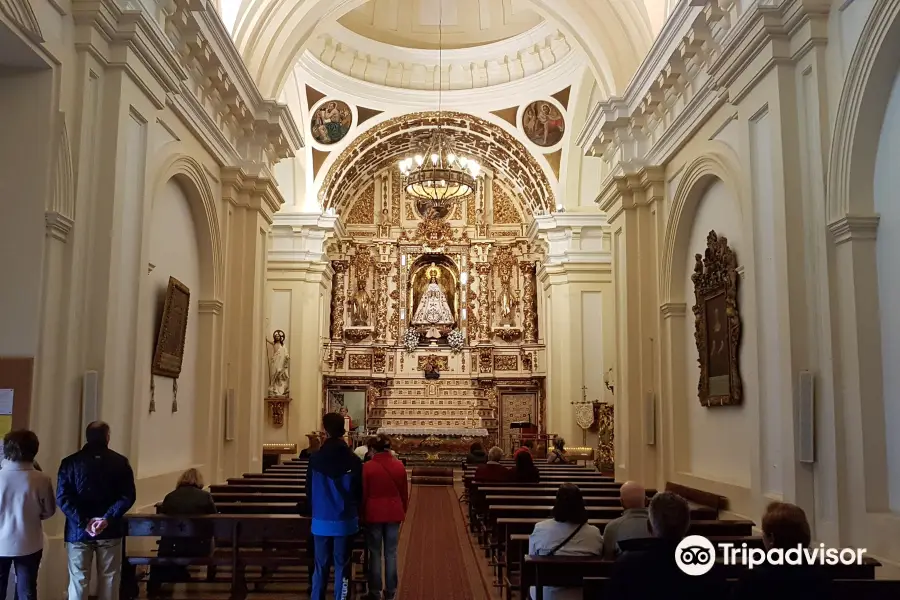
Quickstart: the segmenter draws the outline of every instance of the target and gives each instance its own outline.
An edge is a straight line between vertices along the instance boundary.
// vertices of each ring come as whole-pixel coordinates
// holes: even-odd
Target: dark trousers
[[[368,590],[370,598],[382,598],[382,590],[385,590],[385,600],[395,600],[398,584],[397,555],[400,527],[400,523],[367,523],[366,528],[366,534],[367,548],[369,553]],[[382,559],[384,563],[384,571],[382,571]]]
[[[0,600],[6,600],[6,594],[9,581],[10,567],[14,566],[16,581],[16,600],[37,600],[37,588],[38,572],[42,555],[42,550],[30,555],[15,557],[0,557]]]
[[[332,565],[335,573],[334,600],[346,600],[349,596],[351,568],[350,563],[354,536],[344,536],[336,537],[315,535],[314,540],[314,570],[312,578],[312,587],[311,600],[326,600],[326,590]]]

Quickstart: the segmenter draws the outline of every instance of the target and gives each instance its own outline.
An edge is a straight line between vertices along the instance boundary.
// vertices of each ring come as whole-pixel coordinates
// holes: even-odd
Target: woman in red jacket
[[[394,600],[398,585],[397,554],[400,526],[405,517],[408,505],[408,489],[406,467],[392,455],[390,437],[380,433],[373,444],[374,456],[363,466],[363,513],[366,530],[367,545],[370,558],[368,580],[369,597],[374,599],[381,598],[383,588],[385,600]],[[382,580],[382,556],[384,561],[384,580]]]

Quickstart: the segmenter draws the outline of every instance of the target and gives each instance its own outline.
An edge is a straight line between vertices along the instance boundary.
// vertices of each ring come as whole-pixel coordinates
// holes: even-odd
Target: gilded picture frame
[[[735,252],[729,247],[726,238],[711,230],[707,237],[707,247],[703,255],[696,253],[694,273],[690,276],[694,286],[695,302],[693,309],[695,320],[695,335],[700,373],[698,384],[698,399],[703,407],[732,406],[743,404],[743,389],[739,361],[739,352],[742,330],[737,294],[739,277]]]
[[[177,379],[180,375],[182,367],[190,303],[190,289],[178,280],[170,276],[169,278],[151,371],[153,375]]]

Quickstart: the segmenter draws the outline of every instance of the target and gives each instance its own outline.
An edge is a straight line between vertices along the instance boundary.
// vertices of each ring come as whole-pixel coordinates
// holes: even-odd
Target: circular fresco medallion
[[[563,114],[555,105],[548,101],[535,101],[528,105],[523,112],[522,121],[522,129],[531,142],[541,147],[552,147],[560,142],[565,131],[565,120]]]
[[[330,145],[341,141],[347,134],[352,124],[352,112],[349,106],[344,102],[336,100],[326,100],[314,112],[311,119],[311,133],[316,142],[323,145]]]

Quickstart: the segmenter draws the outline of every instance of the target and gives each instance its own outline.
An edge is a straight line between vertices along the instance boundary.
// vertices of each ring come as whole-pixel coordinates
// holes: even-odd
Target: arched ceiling
[[[437,123],[452,134],[460,153],[476,159],[509,187],[521,202],[524,214],[555,210],[556,202],[550,180],[542,167],[521,142],[498,126],[471,115],[445,111],[410,114],[388,120],[363,134],[342,152],[327,172],[319,193],[322,206],[326,209],[335,208],[339,213],[345,210],[360,187],[369,183],[377,173],[420,149]]]
[[[365,4],[347,13],[338,20],[340,24],[357,34],[376,41],[404,48],[425,49],[438,49],[438,22],[442,23],[442,47],[446,49],[467,48],[504,40],[529,30],[543,22],[543,18],[533,11],[523,7],[522,3],[505,0],[445,0],[442,12],[440,0],[368,0]]]
[[[514,0],[520,16],[531,12],[556,27],[583,51],[600,89],[607,95],[613,95],[624,90],[651,45],[654,31],[646,3],[656,5],[663,0]],[[240,2],[240,7],[223,6],[223,11],[236,13],[233,35],[251,74],[257,82],[264,97],[278,97],[294,66],[319,25],[327,26],[342,18],[352,24],[355,18],[353,11],[359,9],[366,15],[368,0],[223,0],[223,2]],[[512,16],[508,27],[505,23],[493,23],[486,28],[489,34],[478,28],[479,35],[502,38],[529,20],[514,26]],[[447,4],[467,5],[466,0],[443,0]],[[415,3],[434,4],[438,0],[407,0]],[[407,43],[414,44],[416,38],[421,33],[411,37]],[[460,38],[475,35],[473,29]],[[385,26],[370,27],[385,32]],[[376,7],[385,0],[376,0]]]

